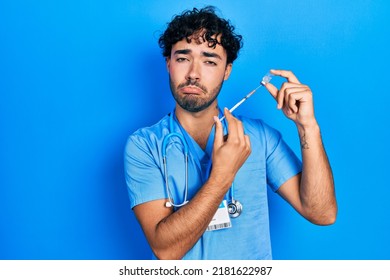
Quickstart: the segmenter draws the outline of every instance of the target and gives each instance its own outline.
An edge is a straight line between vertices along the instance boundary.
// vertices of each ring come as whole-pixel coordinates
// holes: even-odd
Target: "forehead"
[[[204,40],[196,40],[192,39],[189,43],[186,38],[184,38],[180,41],[179,41],[172,46],[172,50],[171,55],[173,55],[176,51],[181,50],[189,50],[191,54],[196,55],[202,54],[205,53],[214,53],[218,54],[221,58],[226,59],[227,59],[226,51],[225,50],[220,44],[216,44],[215,47],[210,47],[208,42]]]

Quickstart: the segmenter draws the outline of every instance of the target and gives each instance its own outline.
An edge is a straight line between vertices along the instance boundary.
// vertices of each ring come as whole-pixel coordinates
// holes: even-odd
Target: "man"
[[[272,74],[283,77],[287,80],[279,89],[270,83],[265,85],[286,116],[296,124],[300,138],[302,154],[302,164],[281,138],[281,134],[260,120],[234,116],[225,108],[223,112],[218,108],[217,97],[224,81],[228,79],[241,44],[241,36],[237,35],[229,22],[217,16],[211,6],[200,10],[193,9],[175,17],[160,38],[159,42],[165,56],[171,90],[176,103],[175,110],[151,127],[139,129],[129,137],[125,152],[125,170],[131,205],[156,258],[161,259],[272,259],[270,240],[267,198],[267,185],[277,192],[303,216],[314,224],[327,225],[335,222],[337,210],[332,173],[321,139],[320,130],[314,115],[312,93],[309,87],[301,84],[291,71],[271,70]],[[183,155],[188,148],[188,167]],[[227,119],[222,122],[218,119],[224,115]]]

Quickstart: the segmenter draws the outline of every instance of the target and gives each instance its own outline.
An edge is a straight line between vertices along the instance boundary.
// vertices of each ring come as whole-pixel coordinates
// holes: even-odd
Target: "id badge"
[[[206,230],[207,231],[212,231],[232,227],[232,226],[227,206],[227,204],[226,200],[223,200],[220,205],[213,217]]]

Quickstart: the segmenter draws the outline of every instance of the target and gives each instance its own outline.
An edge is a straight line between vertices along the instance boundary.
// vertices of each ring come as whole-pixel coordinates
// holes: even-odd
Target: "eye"
[[[189,59],[183,57],[179,57],[175,60],[178,62],[183,62]]]
[[[217,64],[213,61],[207,60],[209,61],[205,61],[205,63],[211,66],[217,66]]]

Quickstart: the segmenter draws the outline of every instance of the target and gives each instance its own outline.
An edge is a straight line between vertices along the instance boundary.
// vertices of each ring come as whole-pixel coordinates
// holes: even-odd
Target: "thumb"
[[[274,98],[276,101],[277,97],[278,89],[272,84],[271,83],[267,83],[264,85],[270,93]]]

